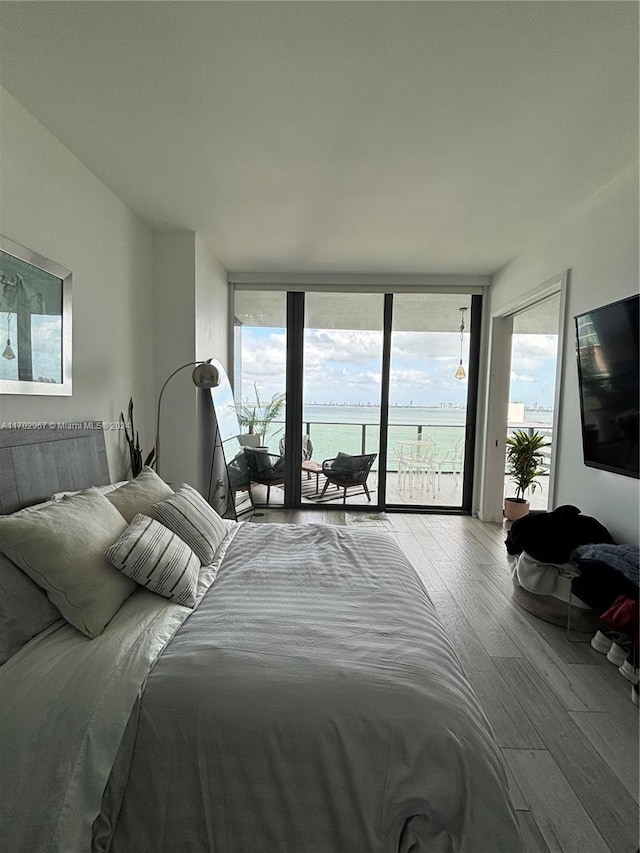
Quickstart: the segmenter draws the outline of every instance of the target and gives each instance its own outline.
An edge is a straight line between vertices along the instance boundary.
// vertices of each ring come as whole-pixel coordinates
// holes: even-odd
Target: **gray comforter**
[[[318,525],[243,524],[232,541],[213,585],[173,638],[150,673],[120,749],[94,831],[94,849],[116,853],[443,853],[518,853],[521,848],[498,749],[426,591],[394,540],[388,534]]]

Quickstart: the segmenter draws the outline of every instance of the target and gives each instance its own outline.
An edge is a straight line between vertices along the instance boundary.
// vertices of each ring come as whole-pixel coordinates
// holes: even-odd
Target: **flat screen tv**
[[[630,297],[575,316],[584,463],[588,466],[632,477],[639,478],[639,295]]]

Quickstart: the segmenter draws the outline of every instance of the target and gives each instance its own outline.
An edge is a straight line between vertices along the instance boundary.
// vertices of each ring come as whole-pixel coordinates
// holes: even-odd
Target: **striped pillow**
[[[222,519],[196,490],[185,483],[175,493],[158,503],[153,504],[153,509],[162,523],[189,545],[204,566],[213,562],[215,552],[226,534],[227,529]]]
[[[198,558],[185,542],[157,521],[141,514],[136,514],[132,522],[117,541],[105,553],[107,560],[131,579],[146,588],[184,606],[193,607],[201,564]]]

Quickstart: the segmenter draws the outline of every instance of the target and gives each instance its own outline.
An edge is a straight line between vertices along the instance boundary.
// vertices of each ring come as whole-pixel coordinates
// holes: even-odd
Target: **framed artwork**
[[[71,357],[72,335],[71,272],[63,267],[0,235],[0,394],[21,394],[70,396],[72,392]]]

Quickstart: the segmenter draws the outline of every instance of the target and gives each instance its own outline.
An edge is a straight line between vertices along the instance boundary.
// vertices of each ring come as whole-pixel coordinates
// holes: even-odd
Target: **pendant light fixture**
[[[2,354],[4,359],[11,360],[16,358],[15,353],[11,345],[10,332],[11,319],[11,315],[7,313],[7,340],[5,348]]]
[[[455,374],[455,379],[462,380],[466,378],[466,373],[463,364],[463,347],[465,324],[465,316],[466,306],[459,309],[461,313],[461,321],[459,329],[460,339],[460,355],[459,364]]]

